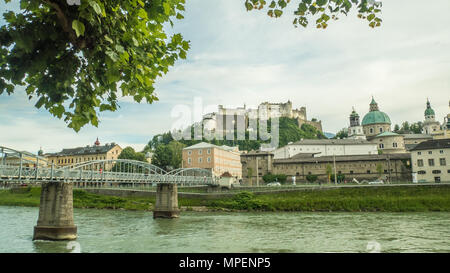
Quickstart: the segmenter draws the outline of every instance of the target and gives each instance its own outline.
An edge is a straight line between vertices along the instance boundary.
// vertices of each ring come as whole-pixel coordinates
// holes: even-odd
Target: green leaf
[[[74,20],[72,23],[72,28],[75,30],[77,37],[82,36],[83,36],[85,31],[85,27],[83,23],[77,20]]]

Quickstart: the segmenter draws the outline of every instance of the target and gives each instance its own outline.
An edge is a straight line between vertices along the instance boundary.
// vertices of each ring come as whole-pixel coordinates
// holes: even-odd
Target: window
[[[432,151],[430,151],[427,153],[431,155],[432,153]]]
[[[439,174],[442,172],[439,170],[433,170],[432,173],[435,174]]]
[[[350,174],[353,174],[355,172],[352,170],[351,169]]]
[[[207,160],[207,162],[211,162],[211,157],[208,157]]]
[[[198,163],[202,163],[202,158],[200,158],[202,157],[198,158]]]
[[[192,151],[188,151],[188,155],[191,155],[192,153]]]
[[[191,164],[191,158],[188,158],[188,164]]]
[[[370,174],[372,172],[369,170],[367,170],[367,174]]]
[[[434,159],[430,159],[428,160],[429,166],[434,166]]]
[[[446,166],[446,158],[440,158],[440,166]]]
[[[442,150],[440,150],[440,154],[443,154],[445,152]]]
[[[439,177],[435,177],[435,182],[441,182],[441,178]]]
[[[418,167],[423,167],[424,165],[422,158],[421,160],[420,158],[417,162]]]
[[[418,171],[418,174],[422,174],[420,175],[426,174],[426,171],[425,171],[421,170],[423,171]]]
[[[380,145],[379,143],[379,148],[382,149],[384,148],[384,144],[382,142]]]
[[[380,128],[380,133],[384,132],[383,131],[383,128]]]
[[[416,153],[419,155],[421,155],[421,152]]]
[[[373,131],[373,128],[370,128],[370,132],[372,135]]]
[[[397,143],[393,143],[393,147],[396,148],[398,147],[398,144]]]
[[[198,154],[201,155],[202,155],[202,150],[200,150],[202,149],[198,150]]]
[[[208,149],[207,152],[207,154],[211,154],[211,149]]]

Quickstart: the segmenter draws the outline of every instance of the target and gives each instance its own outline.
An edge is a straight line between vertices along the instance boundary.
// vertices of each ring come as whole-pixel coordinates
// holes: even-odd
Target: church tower
[[[348,130],[348,138],[353,139],[366,139],[365,134],[364,136],[363,128],[360,124],[360,117],[353,107],[353,110],[350,116],[350,126]]]
[[[425,116],[425,120],[423,124],[423,133],[426,134],[431,135],[435,132],[439,131],[440,129],[440,124],[435,119],[435,111],[431,108],[431,104],[429,100],[427,98],[427,108],[426,108],[424,116]]]

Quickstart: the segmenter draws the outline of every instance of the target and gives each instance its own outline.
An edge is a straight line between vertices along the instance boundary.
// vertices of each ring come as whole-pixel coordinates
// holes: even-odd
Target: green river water
[[[253,213],[182,212],[181,218],[172,220],[162,219],[153,220],[151,212],[75,209],[74,214],[75,223],[78,227],[78,239],[73,242],[60,242],[32,241],[33,229],[38,217],[38,208],[0,206],[0,253],[26,253],[30,252],[45,253],[75,252],[100,253],[127,253],[131,252],[158,253],[196,253],[201,252],[226,253],[245,252],[268,253],[287,252],[291,253],[358,252],[450,252],[450,213],[299,213],[293,212],[279,213]]]

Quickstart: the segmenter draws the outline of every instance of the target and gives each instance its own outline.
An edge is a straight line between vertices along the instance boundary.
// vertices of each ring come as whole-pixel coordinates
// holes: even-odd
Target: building
[[[371,142],[376,144],[378,145],[378,149],[380,152],[385,154],[406,153],[406,147],[404,141],[404,136],[393,132],[389,132],[387,131],[385,132],[380,134],[376,136],[371,139]]]
[[[46,157],[49,163],[53,163],[58,166],[66,166],[84,162],[92,161],[97,160],[111,160],[118,159],[118,157],[122,151],[122,148],[118,144],[112,143],[108,143],[102,146],[97,138],[94,145],[90,146],[73,148],[67,148],[58,153],[45,154],[44,156]],[[112,166],[110,165],[105,166],[105,170],[109,170]]]
[[[423,124],[423,134],[426,134],[431,135],[435,134],[441,130],[441,127],[439,122],[435,120],[435,111],[431,108],[431,104],[429,100],[427,98],[427,106],[424,114],[425,118],[425,120]]]
[[[322,132],[322,123],[316,119],[308,120],[305,107],[301,107],[300,109],[293,109],[292,102],[289,101],[285,103],[277,103],[265,102],[260,104],[257,109],[246,108],[246,106],[234,108],[227,108],[219,104],[217,112],[205,114],[201,120],[205,130],[211,133],[214,133],[220,136],[229,133],[238,128],[253,130],[249,128],[250,120],[255,120],[257,119],[266,120],[277,117],[284,117],[296,119],[299,127],[300,127],[304,124],[308,124],[314,127],[318,130]]]
[[[386,113],[380,111],[378,105],[373,97],[370,106],[370,111],[364,117],[362,123],[363,129],[366,136],[368,140],[382,133],[387,132],[391,132],[391,121],[389,117]]]
[[[265,175],[272,172],[272,166],[274,154],[270,152],[258,151],[253,151],[241,154],[240,158],[242,165],[242,180],[244,185],[253,186],[258,186],[263,181],[262,178]]]
[[[380,110],[377,102],[376,102],[372,96],[372,100],[370,104],[369,112],[364,117],[362,123],[364,134],[369,142],[376,144],[381,153],[395,154],[396,153],[406,153],[406,148],[403,135],[400,135],[391,131],[391,121],[388,115]]]
[[[425,113],[425,120],[427,120],[427,114],[429,114],[428,116],[429,121],[427,125],[428,130],[430,130],[433,137],[433,139],[445,139],[450,138],[450,112],[444,119],[444,121],[439,130],[435,130],[436,128],[436,124],[432,122],[432,117],[434,113],[434,110],[432,109],[427,112],[428,108],[427,109]],[[449,108],[450,106],[450,101],[449,103]]]
[[[275,159],[273,162],[273,174],[284,174],[288,176],[288,182],[294,175],[297,181],[306,181],[308,175],[312,175],[317,176],[318,181],[324,182],[328,181],[328,176],[327,169],[334,173],[334,163],[336,166],[336,171],[338,175],[344,175],[346,181],[352,181],[355,177],[358,181],[367,180],[382,179],[385,181],[411,181],[411,156],[408,152],[403,154],[386,154],[380,155],[376,154],[370,155],[336,156],[329,156],[315,157],[314,155],[308,156],[297,156],[287,159]]]
[[[377,145],[366,140],[362,139],[304,139],[295,143],[291,143],[274,151],[274,159],[286,159],[302,153],[313,153],[317,154],[317,157],[335,155],[351,155],[378,154]]]
[[[365,136],[363,128],[360,123],[360,117],[353,107],[353,110],[350,116],[350,125],[348,131],[348,138],[351,139],[359,139],[366,140],[366,136]]]
[[[411,150],[412,164],[412,168],[413,174],[418,182],[439,182],[443,181],[450,182],[450,139],[441,139],[439,140],[430,140],[419,144]]]
[[[228,172],[234,177],[238,179],[242,179],[242,166],[240,160],[240,154],[238,147],[220,146],[215,145],[203,142],[184,148],[182,154],[182,164],[183,168],[199,168],[211,170],[215,176],[221,176],[223,173]]]
[[[434,139],[433,138],[433,136],[424,134],[402,134],[402,135],[404,138],[405,147],[407,151],[409,151],[419,144],[426,141]]]

